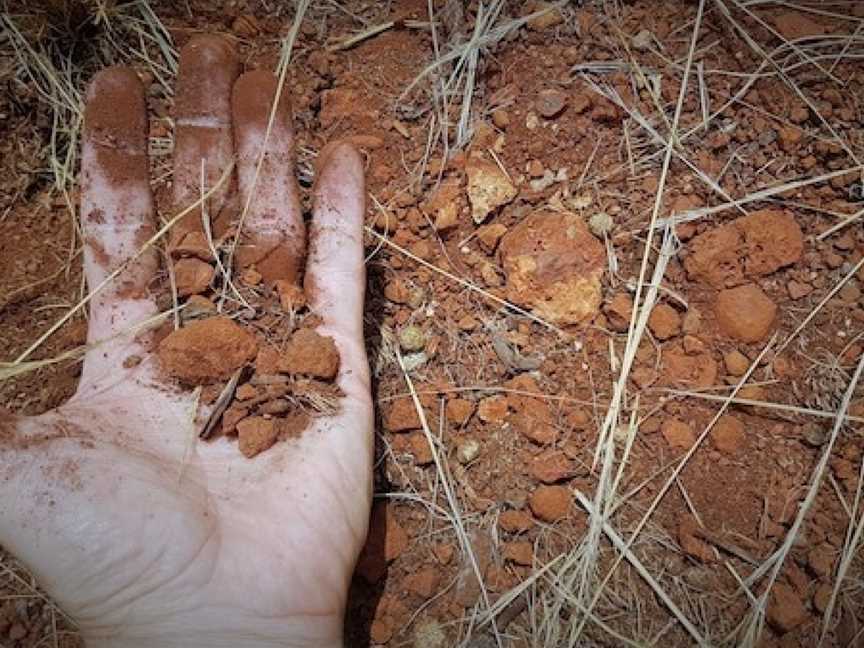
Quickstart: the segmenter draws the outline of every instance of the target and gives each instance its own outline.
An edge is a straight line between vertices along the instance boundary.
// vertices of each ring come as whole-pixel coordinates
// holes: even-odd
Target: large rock
[[[748,277],[758,277],[770,274],[783,267],[798,261],[802,257],[804,242],[802,231],[793,217],[786,212],[767,208],[708,231],[694,238],[689,247],[689,253],[683,264],[691,278],[703,281],[717,288],[736,286],[746,282]]]
[[[537,315],[554,324],[576,324],[592,318],[598,311],[601,301],[601,279],[605,265],[605,251],[603,245],[590,233],[583,220],[576,214],[539,211],[527,217],[505,235],[500,245],[502,263],[507,277],[507,298],[521,306],[529,308]]]
[[[200,384],[229,377],[239,368],[254,358],[257,352],[257,342],[254,336],[230,319],[225,317],[213,317],[195,321],[173,332],[161,341],[157,352],[162,366],[169,374],[186,382]]]

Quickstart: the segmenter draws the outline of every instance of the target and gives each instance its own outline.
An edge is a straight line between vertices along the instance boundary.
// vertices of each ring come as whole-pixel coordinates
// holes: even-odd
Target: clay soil
[[[433,38],[426,1],[385,2],[312,3],[298,32],[287,82],[294,107],[301,185],[310,186],[313,154],[334,138],[350,136],[365,153],[369,186],[367,336],[378,413],[375,503],[369,540],[352,585],[346,631],[348,646],[495,646],[486,610],[496,610],[501,646],[695,644],[680,618],[688,619],[707,645],[816,646],[824,627],[826,646],[864,646],[864,566],[859,548],[864,390],[850,387],[864,347],[862,195],[859,165],[864,155],[863,9],[855,3],[760,3],[708,2],[688,65],[698,2],[572,2],[488,41],[472,66],[470,111],[460,131],[465,85],[450,83],[452,62],[413,82],[437,57],[470,40],[478,20],[476,3],[433,2],[436,30]],[[70,137],[53,122],[52,108],[22,69],[22,57],[6,38],[0,51],[0,359],[10,362],[79,299],[83,291],[75,183],[58,188],[51,171],[52,137]],[[149,6],[177,48],[198,32],[217,32],[235,40],[246,68],[274,68],[295,15],[279,3],[150,0]],[[21,566],[4,553],[0,567],[0,646],[78,646],[74,629]],[[90,14],[53,22],[42,10],[22,6],[8,14],[26,39],[41,34],[53,53],[66,52],[79,88],[102,62],[124,58],[86,45],[107,38]],[[127,12],[108,13],[130,45],[125,57],[149,83],[153,186],[165,186],[170,159],[172,99],[140,55]],[[55,407],[73,394],[80,366],[64,361],[0,384],[0,406],[29,415]],[[87,322],[76,317],[39,349],[37,357],[54,357],[83,343]],[[629,330],[635,299],[644,300],[658,265],[657,297],[640,342]],[[744,639],[754,604],[738,580],[766,604],[766,623],[757,642]],[[501,1],[497,26],[544,7],[544,2]],[[686,68],[690,73],[666,174],[664,160]],[[344,49],[332,45],[391,20],[391,26]],[[588,509],[598,503],[608,511],[606,531],[592,528]],[[784,556],[773,580],[757,571],[780,549]],[[611,534],[633,544],[620,566]],[[417,390],[429,426],[423,430],[407,381]],[[571,639],[589,602],[594,611],[574,644]],[[650,223],[685,215],[667,234]],[[596,601],[591,600],[613,565],[615,570]],[[611,425],[603,424],[612,403],[619,409]],[[798,183],[760,197],[753,192]],[[594,560],[578,562],[593,546]],[[850,417],[834,426],[838,410]]]

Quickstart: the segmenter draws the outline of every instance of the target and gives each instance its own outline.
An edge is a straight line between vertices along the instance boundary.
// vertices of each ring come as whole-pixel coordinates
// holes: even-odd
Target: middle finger
[[[173,197],[176,211],[180,211],[199,199],[202,194],[202,164],[203,168],[204,191],[213,187],[233,161],[233,148],[231,118],[231,91],[239,72],[239,63],[233,46],[224,38],[208,35],[195,37],[181,50],[176,99]],[[199,248],[203,241],[185,240],[191,234],[195,237],[204,236],[200,209],[195,209],[184,218],[172,229],[172,247],[183,245],[190,248]],[[226,183],[213,194],[208,205],[210,217],[215,219],[225,206],[232,188]]]

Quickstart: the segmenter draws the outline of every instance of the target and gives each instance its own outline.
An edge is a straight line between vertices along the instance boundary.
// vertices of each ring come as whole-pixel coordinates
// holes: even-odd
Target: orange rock
[[[335,378],[338,372],[340,361],[340,356],[333,339],[319,334],[311,329],[299,329],[293,333],[279,362],[279,371],[285,373],[308,375],[326,380],[331,380]]]
[[[537,403],[536,407],[527,408],[513,414],[510,418],[511,427],[537,445],[548,445],[554,443],[558,437],[558,431],[553,422],[551,411],[546,403],[532,399]]]
[[[204,292],[208,289],[215,273],[213,268],[210,264],[195,258],[183,258],[174,263],[174,273],[178,296],[183,297]]]
[[[507,510],[500,513],[498,519],[499,526],[506,532],[517,534],[522,533],[530,529],[534,524],[533,519],[525,512],[518,510]]]
[[[500,245],[501,260],[507,279],[506,289],[508,298],[517,304],[531,309],[537,315],[555,324],[577,324],[597,315],[601,300],[600,282],[606,263],[606,254],[603,245],[590,232],[578,215],[539,211],[532,214],[521,221],[504,236]]]
[[[268,419],[258,416],[254,416],[239,421],[236,425],[240,452],[246,457],[250,458],[271,447],[276,441],[278,434],[274,419]]]
[[[195,321],[171,333],[160,342],[158,352],[160,363],[167,373],[186,382],[200,384],[217,379],[227,378],[254,357],[257,351],[257,343],[253,335],[226,317],[213,317]]]
[[[563,111],[567,104],[567,95],[557,89],[552,88],[542,90],[538,92],[534,102],[535,107],[538,113],[545,118],[551,119],[557,116]]]
[[[270,346],[264,346],[258,352],[255,361],[255,370],[258,374],[267,375],[278,374],[281,355],[276,347]]]
[[[384,291],[385,297],[390,301],[397,304],[408,304],[411,299],[411,292],[408,286],[402,280],[397,278],[388,282],[385,286]]]
[[[712,386],[716,383],[718,372],[717,364],[709,352],[689,356],[682,348],[672,348],[663,353],[663,377],[665,383],[700,388],[706,388]]]
[[[481,246],[486,252],[491,254],[496,248],[500,240],[507,231],[507,227],[499,223],[493,223],[479,228],[476,232],[476,236]]]
[[[237,400],[242,401],[248,400],[254,398],[258,395],[258,391],[255,386],[249,383],[245,383],[241,385],[236,389],[235,396]]]
[[[376,644],[386,644],[393,636],[392,620],[388,617],[384,616],[384,617],[374,619],[370,625],[369,632],[370,639]]]
[[[425,434],[421,432],[410,434],[409,441],[410,452],[414,456],[416,464],[421,466],[431,464],[434,460],[430,446]]]
[[[690,426],[681,420],[674,418],[670,418],[665,420],[661,426],[660,430],[669,445],[674,448],[688,449],[696,442],[696,435]]]
[[[508,415],[507,398],[497,395],[484,398],[480,401],[478,409],[478,416],[483,422],[490,423],[503,423]]]
[[[236,433],[237,424],[245,418],[249,414],[247,409],[236,404],[232,404],[222,415],[221,426],[222,433],[226,435],[231,435]]]
[[[503,544],[502,553],[505,559],[519,565],[530,566],[533,564],[533,543],[526,541],[514,541]]]
[[[701,280],[716,288],[739,285],[745,282],[747,277],[758,277],[770,274],[781,268],[796,262],[802,257],[804,243],[803,234],[794,218],[786,212],[774,209],[766,209],[745,216],[699,235],[689,245],[689,253],[684,262],[684,266],[691,278]]]
[[[345,88],[334,88],[323,92],[321,99],[321,109],[319,113],[319,120],[322,127],[327,128],[335,123],[343,120],[350,119],[357,114],[358,99],[357,94],[353,89]]]
[[[185,257],[190,256],[195,257],[203,261],[212,261],[213,258],[212,251],[204,233],[201,231],[189,231],[182,239],[179,243],[172,248],[171,252],[174,257]]]
[[[451,177],[442,181],[423,206],[424,211],[431,215],[435,223],[435,230],[440,231],[446,231],[459,224],[459,216],[464,204],[464,192],[458,177]]]
[[[418,429],[422,427],[420,419],[413,401],[411,398],[406,397],[395,400],[384,408],[383,424],[386,431],[393,432],[400,432]]]
[[[727,373],[733,376],[740,376],[744,375],[750,366],[750,362],[748,358],[738,350],[733,350],[724,354],[724,363]]]
[[[624,332],[628,330],[632,313],[633,305],[632,298],[626,292],[618,292],[612,298],[604,307],[603,310],[608,320],[611,330],[618,332]]]
[[[804,623],[808,618],[808,613],[800,597],[792,587],[784,583],[775,583],[770,593],[766,619],[778,632],[785,633],[793,630]]]
[[[799,144],[803,138],[803,132],[800,128],[793,126],[782,126],[778,132],[778,138],[782,149],[788,153],[793,153],[797,152]]]
[[[811,549],[807,555],[807,563],[810,570],[816,575],[824,578],[828,577],[833,573],[835,560],[836,552],[829,544],[824,543]]]
[[[710,433],[714,446],[720,451],[729,454],[734,454],[739,451],[745,440],[744,424],[737,417],[730,415],[723,415],[717,422],[712,429]]]
[[[755,284],[748,284],[734,288],[723,290],[717,295],[714,306],[715,316],[722,331],[730,337],[745,342],[757,342],[763,339],[770,331],[774,323],[777,312],[777,307],[771,299]]]
[[[570,478],[574,475],[574,466],[572,461],[560,450],[550,450],[539,455],[532,460],[531,467],[531,475],[539,481],[546,484],[550,484]]]
[[[448,401],[446,407],[446,416],[449,421],[458,425],[463,425],[469,420],[475,409],[473,402],[460,398],[455,398]]]
[[[368,583],[377,583],[385,573],[387,564],[391,562],[404,552],[409,543],[409,538],[407,533],[397,521],[393,509],[385,502],[379,502],[374,505],[372,510],[368,535],[357,565],[357,571]]]
[[[571,496],[569,491],[566,487],[560,486],[539,486],[531,495],[529,501],[529,505],[534,515],[539,519],[546,522],[554,522],[563,518],[570,512]]]
[[[427,567],[415,572],[408,574],[403,581],[404,587],[410,592],[424,599],[430,599],[436,592],[440,583],[439,569],[432,567]]]
[[[654,307],[649,317],[648,324],[650,331],[660,340],[666,340],[678,334],[681,330],[682,319],[678,311],[666,304],[660,304]]]
[[[714,551],[710,545],[698,537],[698,532],[699,526],[695,519],[689,514],[682,514],[679,519],[677,538],[678,536],[678,542],[685,554],[702,561],[706,563],[714,562],[716,559]]]

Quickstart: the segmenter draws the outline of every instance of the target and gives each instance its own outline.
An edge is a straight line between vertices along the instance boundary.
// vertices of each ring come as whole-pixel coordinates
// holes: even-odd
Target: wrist
[[[81,630],[86,648],[171,648],[235,648],[239,645],[248,648],[343,648],[342,633],[343,621],[341,617],[307,617],[284,620],[265,619],[244,621],[233,624],[226,614],[219,623],[211,624],[198,620],[194,622],[177,619],[169,623],[158,626],[89,627],[83,626]]]

